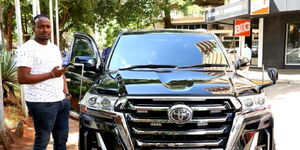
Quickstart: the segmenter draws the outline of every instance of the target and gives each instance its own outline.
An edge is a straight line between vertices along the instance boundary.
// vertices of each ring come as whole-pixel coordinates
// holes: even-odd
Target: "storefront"
[[[241,50],[245,43],[250,44],[253,52],[251,62],[253,66],[261,67],[263,65],[267,67],[274,67],[284,69],[284,68],[291,69],[300,69],[300,0],[267,0],[263,1],[251,0],[240,0],[240,1],[215,8],[206,12],[206,22],[208,23],[225,22],[233,24],[235,19],[251,19],[252,35],[244,38],[240,38],[240,42],[239,46]],[[254,9],[261,9],[255,12],[252,5],[258,2],[266,2],[264,7],[263,4],[255,5]],[[263,9],[260,8],[268,8],[268,13],[261,13]],[[245,10],[242,13],[241,10]]]
[[[226,34],[219,36],[225,46],[229,51],[235,50],[239,56],[241,54],[246,45],[252,49],[252,53],[251,66],[257,67],[261,67],[263,63],[262,62],[262,41],[263,37],[261,33],[263,32],[263,27],[260,22],[264,21],[258,17],[251,17],[251,33],[248,37],[240,36],[234,36],[234,27],[235,29],[234,23],[235,19],[249,19],[250,5],[249,0],[239,0],[229,4],[214,8],[206,12],[206,22],[209,24],[218,23],[223,24],[227,24],[231,30],[231,34]]]

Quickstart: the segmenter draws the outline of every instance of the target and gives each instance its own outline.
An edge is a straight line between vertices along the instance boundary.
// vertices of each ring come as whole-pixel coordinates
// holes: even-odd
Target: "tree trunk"
[[[14,26],[13,23],[13,19],[14,19],[13,17],[15,13],[15,9],[13,5],[11,4],[10,4],[6,12],[4,12],[4,38],[6,39],[7,43],[7,50],[11,51],[13,47],[12,43],[13,45],[13,34],[12,36]]]
[[[165,27],[163,28],[172,28],[171,19],[171,17],[169,16],[165,16],[163,19]]]
[[[5,128],[4,117],[4,113],[3,98],[3,92],[2,83],[2,79],[1,66],[3,65],[1,61],[0,63],[0,82],[1,80],[0,85],[0,130],[6,131]],[[1,3],[0,6],[1,7],[2,7]],[[3,13],[1,12],[0,12],[1,14]]]
[[[172,28],[171,19],[171,11],[170,4],[169,0],[165,0],[164,9],[163,8],[164,13],[164,17],[163,19],[165,27],[166,28]]]

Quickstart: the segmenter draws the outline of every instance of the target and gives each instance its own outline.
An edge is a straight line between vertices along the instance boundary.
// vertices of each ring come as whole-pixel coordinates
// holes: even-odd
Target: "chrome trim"
[[[255,150],[256,147],[258,142],[259,132],[256,132],[252,138],[251,142],[251,146],[249,150]]]
[[[158,135],[206,135],[219,134],[223,134],[227,128],[228,127],[221,127],[223,128],[207,129],[194,129],[186,131],[162,131],[146,130],[141,130],[134,128],[132,128],[132,129],[135,134]]]
[[[107,149],[104,142],[102,137],[100,133],[98,132],[97,131],[96,135],[98,146],[101,147],[102,150],[107,150]]]
[[[270,124],[265,124],[266,121],[270,120],[270,119],[272,115],[270,114],[263,116],[260,120],[260,122],[258,128],[259,129],[263,129],[268,127],[269,125]]]
[[[239,139],[242,135],[246,125],[249,124],[260,121],[265,121],[265,117],[263,116],[267,116],[271,117],[271,110],[268,108],[264,108],[266,109],[263,109],[251,112],[246,112],[248,113],[241,112],[237,113],[234,119],[232,129],[229,135],[228,141],[226,145],[226,149],[224,150],[232,150],[236,144]],[[257,118],[258,116],[258,120]]]
[[[203,104],[201,105],[196,105],[196,106],[194,105],[190,107],[193,111],[216,111],[227,110],[226,107],[231,107],[227,105],[229,104],[223,104],[225,105],[219,104]],[[152,106],[154,107],[144,106],[139,106],[133,105],[133,104],[129,102],[128,109],[132,110],[141,111],[168,111],[170,107],[160,107]]]
[[[83,77],[84,72],[85,74],[84,68],[84,64],[82,63],[73,63],[74,66],[81,67],[81,73],[80,84],[80,88],[79,99],[83,98],[82,97],[82,91]]]
[[[85,131],[84,134],[84,142],[85,146],[84,144],[84,150],[87,150],[87,139],[88,131]]]
[[[135,140],[137,141],[137,145],[139,146],[148,147],[152,146],[157,147],[196,147],[213,146],[218,146],[225,140],[221,139],[217,141],[196,142],[195,140],[195,143],[186,143],[182,142],[176,143],[169,143],[171,142],[165,143],[149,142],[145,143],[147,142],[141,142],[143,141]]]
[[[104,110],[100,109],[98,110],[92,109],[88,107],[87,106],[87,110],[89,111],[85,112],[86,114],[98,117],[108,118],[109,119],[114,119],[112,118],[116,117],[116,113],[112,111]]]
[[[179,148],[181,149],[176,148],[176,150],[225,150],[222,148],[208,148],[210,149],[206,148]],[[159,148],[154,148],[150,150],[174,150],[174,147],[173,149],[171,148],[161,148],[163,149]]]
[[[226,116],[220,117],[205,117],[201,118],[193,119],[189,122],[187,123],[199,123],[204,122],[211,123],[222,122],[226,122],[230,115],[228,114],[224,115]],[[133,122],[140,123],[174,123],[170,121],[171,120],[165,119],[142,119],[136,118],[133,116],[129,114],[127,114],[129,120]]]
[[[127,96],[124,98],[131,99],[151,99],[155,101],[205,101],[207,99],[229,99],[233,104],[235,108],[236,109],[240,109],[242,106],[240,102],[235,97],[229,96],[183,96],[185,97],[181,96]]]
[[[265,130],[264,130],[266,133],[268,137],[267,148],[267,149],[271,150],[272,147],[271,142],[271,135],[269,131]]]
[[[258,139],[259,135],[259,132],[255,132],[253,136],[250,140],[245,146],[244,148],[243,146],[243,150],[259,150],[255,148],[257,148]]]
[[[243,133],[246,125],[252,123],[256,122],[260,122],[259,130],[268,127],[269,125],[262,126],[261,124],[271,118],[271,112],[269,108],[265,108],[267,109],[263,109],[251,112],[237,112],[233,121],[233,123],[226,146],[226,150],[231,150],[236,147],[237,142]],[[128,128],[126,119],[134,122],[147,123],[172,123],[167,119],[144,119],[136,118],[130,114],[126,114],[115,112],[111,112],[104,110],[89,110],[89,114],[96,116],[110,118],[114,119],[116,126],[115,130],[118,131],[118,134],[123,142],[124,146],[129,150],[134,150],[135,148]],[[178,135],[190,135],[213,134],[221,134],[226,131],[227,128],[224,126],[223,128],[203,130],[199,130],[195,129],[188,131],[179,131],[175,132],[165,131],[154,131],[150,130],[146,131],[142,131],[138,128],[133,128],[133,133],[140,134],[155,134]],[[203,144],[198,141],[195,141],[199,143],[187,143],[182,142],[178,143],[172,142],[174,143],[159,143],[152,141],[142,141],[136,140],[139,146],[155,146],[158,148],[162,148],[168,146],[173,147],[175,146],[179,148],[208,146],[218,146],[220,143],[220,141],[203,141]],[[225,122],[229,118],[230,114],[227,114],[223,117],[215,118],[211,117],[211,118],[206,117],[194,119],[188,123],[214,122]],[[90,120],[93,127],[96,127],[94,123],[92,123],[96,120]],[[270,135],[268,138],[268,147],[270,144]],[[224,139],[221,139],[221,142],[224,142]],[[207,144],[213,144],[211,145],[205,145]]]
[[[126,97],[122,97],[118,99],[115,103],[114,107],[117,109],[124,109],[125,104],[126,104],[128,99]]]
[[[193,116],[193,112],[191,108],[189,106],[182,104],[177,104],[170,107],[170,109],[168,111],[168,117],[171,122],[178,124],[184,124],[191,121]]]
[[[117,113],[115,119],[114,117],[116,125],[119,132],[121,136],[121,138],[123,141],[128,150],[134,150],[134,146],[129,132],[129,129],[126,122],[125,117],[123,113]]]
[[[113,118],[116,125],[116,129],[121,137],[121,139],[127,148],[129,150],[134,150],[134,146],[131,138],[127,124],[124,116],[123,113],[114,113],[114,115],[109,116],[109,117]],[[90,121],[91,125],[84,124],[84,126],[94,129],[98,130],[98,128],[94,119],[92,119],[88,121]],[[102,112],[102,113],[107,111],[95,111],[94,113],[89,112],[88,114],[91,115],[101,117],[105,116],[105,114],[100,114]],[[104,117],[107,118],[108,116]],[[87,143],[87,142],[88,141],[84,142]],[[96,113],[100,113],[98,114]]]

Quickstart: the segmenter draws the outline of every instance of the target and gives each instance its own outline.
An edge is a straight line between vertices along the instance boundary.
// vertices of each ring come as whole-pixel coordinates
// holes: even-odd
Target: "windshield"
[[[189,33],[147,33],[145,34],[136,34],[122,35],[119,40],[112,55],[109,66],[109,70],[115,70],[128,67],[139,65],[162,65],[185,66],[190,66],[202,64],[224,64],[223,67],[216,67],[213,69],[223,69],[229,66],[224,55],[220,47],[215,40],[213,35],[209,34]]]

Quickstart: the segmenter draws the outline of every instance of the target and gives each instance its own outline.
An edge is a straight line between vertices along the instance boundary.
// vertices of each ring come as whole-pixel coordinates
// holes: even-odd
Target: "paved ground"
[[[24,137],[20,139],[18,139],[15,143],[11,145],[11,150],[32,150],[32,147],[34,139],[34,130],[31,118],[29,118],[27,122],[27,124],[24,131]],[[71,119],[69,119],[70,129],[68,141],[67,145],[68,149],[69,150],[77,150],[78,148],[78,131],[79,126],[78,121]],[[47,150],[53,150],[52,143],[53,145],[53,140],[51,140],[47,148]]]
[[[267,87],[265,91],[270,101],[272,107],[272,111],[274,116],[274,126],[275,134],[276,150],[300,150],[299,138],[300,132],[299,128],[300,120],[299,116],[300,112],[300,83],[279,83],[274,86],[268,88]]]

